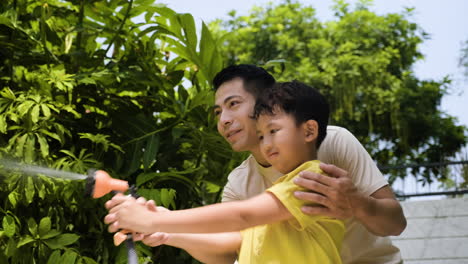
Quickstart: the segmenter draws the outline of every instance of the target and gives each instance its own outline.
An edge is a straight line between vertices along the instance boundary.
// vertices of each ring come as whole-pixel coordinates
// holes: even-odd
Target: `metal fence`
[[[379,167],[385,176],[389,177],[390,171],[403,170],[407,176],[403,179],[398,177],[392,184],[392,187],[398,199],[402,200],[413,199],[411,200],[436,199],[442,199],[448,197],[457,197],[468,193],[468,160],[463,160],[457,161],[419,164],[409,164],[394,166],[383,166]],[[412,170],[417,169],[418,168],[434,168],[439,171],[445,173],[446,177],[444,181],[436,181],[429,182],[425,180],[420,176],[413,174]]]

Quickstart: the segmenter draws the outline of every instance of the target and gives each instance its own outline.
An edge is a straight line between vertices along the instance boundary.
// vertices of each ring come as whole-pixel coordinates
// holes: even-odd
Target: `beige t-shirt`
[[[388,183],[380,172],[368,153],[355,137],[347,130],[343,128],[335,126],[327,126],[327,135],[320,147],[318,153],[318,159],[325,163],[333,164],[349,172],[353,182],[360,192],[366,195],[370,195],[382,187],[388,185]],[[401,263],[402,261],[399,249],[393,245],[388,237],[379,237],[372,234],[359,222],[353,218],[345,221],[346,230],[341,252],[341,256],[344,264],[363,264],[367,263],[378,264],[388,264]],[[224,202],[247,199],[263,192],[274,184],[273,183],[283,175],[271,167],[265,168],[258,164],[253,156],[249,156],[244,162],[230,173],[228,177],[228,182],[224,189],[222,200]]]

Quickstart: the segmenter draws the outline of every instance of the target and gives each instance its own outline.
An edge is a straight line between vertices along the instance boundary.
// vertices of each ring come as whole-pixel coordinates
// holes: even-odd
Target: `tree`
[[[439,107],[442,96],[446,94],[451,81],[447,78],[441,80],[419,80],[412,71],[413,64],[424,56],[418,51],[418,45],[423,42],[427,35],[418,25],[410,21],[412,9],[407,9],[400,14],[378,15],[369,10],[367,1],[361,1],[353,10],[345,1],[337,1],[334,8],[335,20],[321,23],[315,16],[315,9],[293,1],[285,1],[279,4],[253,8],[248,15],[238,17],[234,11],[230,13],[230,18],[224,21],[219,20],[212,22],[210,26],[222,43],[221,49],[230,63],[249,63],[260,64],[271,70],[280,81],[296,79],[315,86],[328,98],[332,108],[331,123],[345,127],[354,133],[370,152],[379,165],[389,165],[443,161],[454,155],[466,142],[466,127],[456,124],[455,118],[441,111]],[[424,181],[430,181],[438,174],[432,174],[430,170],[423,170]],[[398,176],[405,177],[404,173],[395,173],[393,177]],[[414,169],[413,173],[418,174],[418,169]]]
[[[0,145],[1,155],[22,162],[85,174],[89,168],[105,169],[114,177],[124,179],[137,186],[139,194],[164,206],[174,209],[192,207],[218,200],[227,174],[240,160],[216,132],[210,108],[213,96],[210,83],[215,73],[223,67],[223,60],[206,25],[202,24],[201,34],[197,35],[193,17],[189,14],[179,14],[166,7],[147,0],[49,0],[45,1],[19,0],[9,0],[0,2]],[[102,220],[105,213],[103,205],[108,196],[100,200],[93,200],[83,196],[84,182],[51,179],[44,176],[30,177],[19,172],[9,173],[2,171],[0,178],[0,263],[125,263],[125,247],[115,248]],[[141,259],[147,261],[152,257],[154,263],[192,263],[191,258],[179,250],[159,248],[152,250],[138,244]]]

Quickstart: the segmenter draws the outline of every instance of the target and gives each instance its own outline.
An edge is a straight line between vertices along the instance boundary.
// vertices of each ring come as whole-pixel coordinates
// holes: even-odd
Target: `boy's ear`
[[[304,123],[304,127],[305,137],[306,142],[311,142],[316,140],[318,136],[318,125],[317,121],[313,120],[308,120]]]

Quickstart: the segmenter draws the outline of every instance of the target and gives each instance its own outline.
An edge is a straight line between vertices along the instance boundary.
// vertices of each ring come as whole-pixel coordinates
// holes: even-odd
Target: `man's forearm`
[[[372,233],[379,236],[393,236],[400,235],[406,227],[406,219],[403,213],[403,211],[398,201],[392,198],[375,197],[374,195],[367,197],[361,197],[360,206],[356,209],[355,214],[356,219],[360,222]]]
[[[184,250],[188,252],[191,256],[204,263],[211,264],[209,263],[224,264],[222,263],[233,264],[237,257],[237,251],[239,250],[241,242],[241,236],[239,232],[232,232],[230,233],[200,234],[170,234],[168,241],[164,244],[184,249]]]

